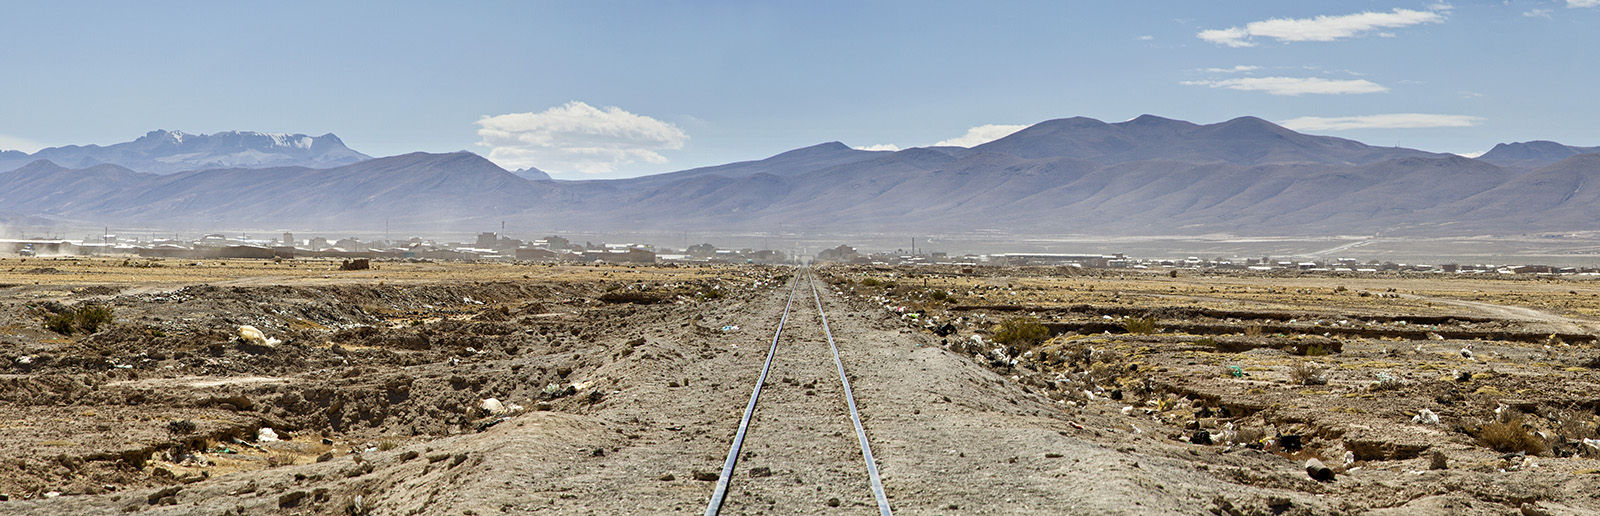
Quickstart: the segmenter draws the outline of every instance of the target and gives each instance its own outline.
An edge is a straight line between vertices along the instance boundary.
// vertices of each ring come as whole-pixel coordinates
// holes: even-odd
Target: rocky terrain
[[[781,267],[594,267],[381,262],[371,271],[339,271],[337,263],[299,260],[215,262],[0,259],[0,472],[0,514],[649,514],[702,512],[791,288],[799,293],[731,488],[726,514],[876,513],[809,289],[818,288],[895,511],[906,514],[1584,514],[1600,510],[1596,329],[1600,288],[1586,280],[1544,278],[1265,274],[976,267],[821,267],[812,272]]]

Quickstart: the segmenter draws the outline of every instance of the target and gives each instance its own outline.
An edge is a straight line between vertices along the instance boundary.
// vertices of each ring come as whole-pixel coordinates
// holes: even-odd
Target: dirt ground
[[[1600,390],[1595,332],[1600,319],[1600,285],[1575,279],[1380,275],[1258,275],[971,267],[822,267],[811,273],[783,267],[572,266],[383,262],[366,271],[339,271],[337,262],[199,261],[0,259],[0,514],[662,514],[703,512],[792,286],[800,288],[724,509],[727,514],[872,514],[876,508],[809,287],[819,288],[894,510],[903,514],[1586,514],[1600,512]],[[1309,458],[1324,463],[1331,478],[1308,475]],[[245,325],[259,329],[265,339],[240,337]]]

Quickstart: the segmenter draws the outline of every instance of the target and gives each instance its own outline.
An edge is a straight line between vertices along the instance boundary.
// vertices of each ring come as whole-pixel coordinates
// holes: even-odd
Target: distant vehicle
[[[19,251],[19,255],[25,257],[30,257],[35,256],[35,252],[32,244],[27,244]]]

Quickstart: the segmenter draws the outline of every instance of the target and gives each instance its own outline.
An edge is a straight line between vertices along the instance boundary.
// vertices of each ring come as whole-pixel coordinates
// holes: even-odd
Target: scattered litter
[[[238,329],[239,337],[241,341],[247,342],[268,347],[275,346],[281,342],[280,340],[273,338],[266,337],[262,331],[250,325],[241,325]]]
[[[1315,458],[1310,458],[1305,464],[1305,469],[1308,474],[1313,480],[1322,481],[1332,481],[1335,477],[1333,470],[1327,467],[1319,460]]]
[[[1413,423],[1417,423],[1431,425],[1436,425],[1440,423],[1440,419],[1438,415],[1429,409],[1424,408],[1420,410],[1418,414],[1412,418]]]
[[[1355,463],[1356,459],[1355,454],[1351,451],[1347,450],[1344,455],[1344,466],[1347,470]]]
[[[495,398],[486,398],[481,401],[480,408],[489,414],[494,415],[498,415],[507,412],[507,409],[504,404]]]
[[[262,442],[271,442],[280,440],[278,434],[269,427],[263,427],[258,430],[257,437],[257,441]]]
[[[722,327],[721,330],[723,332],[732,332],[737,331],[741,328],[736,325],[728,325]]]
[[[1227,366],[1227,369],[1230,375],[1236,378],[1242,378],[1247,375],[1239,366]]]

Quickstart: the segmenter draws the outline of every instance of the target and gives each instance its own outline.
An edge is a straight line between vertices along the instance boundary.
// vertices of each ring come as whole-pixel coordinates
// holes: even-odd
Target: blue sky
[[[1502,142],[1547,139],[1574,145],[1600,145],[1600,0],[1534,0],[1499,2],[1270,1],[1166,2],[671,2],[8,2],[0,22],[0,148],[32,151],[42,146],[118,143],[158,128],[196,133],[238,130],[338,135],[352,148],[374,155],[471,150],[511,168],[533,165],[564,178],[623,177],[759,158],[826,141],[879,148],[978,143],[1043,120],[1079,115],[1119,122],[1147,113],[1207,124],[1251,114],[1307,132],[1443,152],[1475,154]]]

